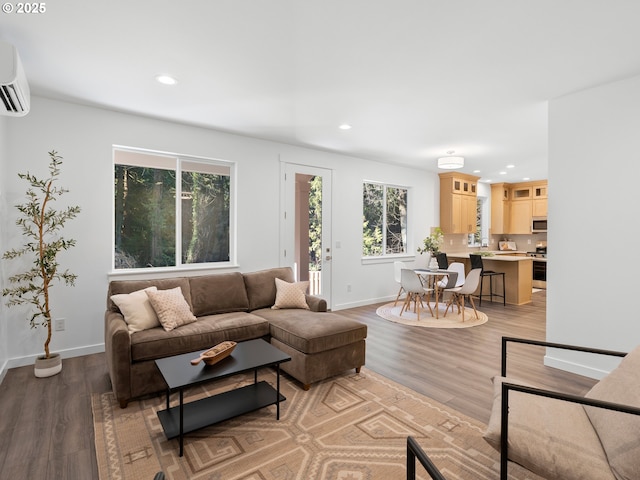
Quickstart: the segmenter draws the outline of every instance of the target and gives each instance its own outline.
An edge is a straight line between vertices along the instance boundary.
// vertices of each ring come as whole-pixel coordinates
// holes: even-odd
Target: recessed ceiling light
[[[508,173],[505,171],[500,171],[499,174],[501,175],[505,175]]]
[[[342,124],[338,127],[342,130],[349,130],[353,127],[351,125],[347,124]]]
[[[523,181],[527,181],[530,180],[530,177],[523,177]]]
[[[173,85],[177,84],[177,80],[175,78],[168,75],[160,74],[162,75],[158,75],[155,77],[156,81],[165,85]]]
[[[515,165],[511,164],[509,165],[507,165],[506,168],[510,169],[515,167]]]
[[[473,173],[479,173],[482,171],[478,170],[473,170]]]

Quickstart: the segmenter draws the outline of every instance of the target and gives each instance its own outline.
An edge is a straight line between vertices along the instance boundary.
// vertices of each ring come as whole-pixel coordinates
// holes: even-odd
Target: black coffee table
[[[280,420],[280,402],[287,399],[280,393],[280,364],[291,360],[291,357],[261,339],[238,343],[231,355],[210,367],[202,362],[195,367],[189,362],[206,350],[154,360],[168,387],[166,396],[167,408],[157,413],[168,440],[179,436],[180,456],[183,456],[183,438],[185,434],[216,423],[275,404],[276,408],[276,419]],[[249,385],[184,404],[184,388],[254,370],[254,383]],[[257,381],[257,369],[274,365],[277,372],[277,388],[275,389],[265,381]],[[179,406],[170,407],[170,392],[179,391]]]

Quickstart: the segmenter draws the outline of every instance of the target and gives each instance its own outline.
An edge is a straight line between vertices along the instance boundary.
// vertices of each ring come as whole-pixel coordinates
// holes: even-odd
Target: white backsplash
[[[467,235],[463,234],[445,234],[443,246],[442,250],[447,253],[468,253],[472,251],[483,250],[498,250],[500,241],[506,240],[515,242],[517,250],[526,252],[535,251],[537,243],[547,241],[547,233],[537,233],[526,235],[494,235],[490,237],[488,247],[469,246]]]

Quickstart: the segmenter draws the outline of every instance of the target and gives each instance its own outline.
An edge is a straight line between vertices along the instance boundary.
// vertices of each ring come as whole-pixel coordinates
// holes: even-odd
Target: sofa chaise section
[[[352,368],[359,372],[361,366],[365,364],[365,340],[367,333],[367,326],[359,322],[347,318],[335,313],[322,313],[307,311],[302,312],[285,310],[281,311],[266,309],[262,309],[252,312],[257,315],[269,321],[270,340],[273,345],[292,357],[292,361],[281,365],[281,369],[301,382],[305,390],[309,389],[311,384]]]

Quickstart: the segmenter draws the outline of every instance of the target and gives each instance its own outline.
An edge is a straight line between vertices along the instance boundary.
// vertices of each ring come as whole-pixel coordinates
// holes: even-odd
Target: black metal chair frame
[[[433,480],[446,480],[446,479],[412,436],[407,437],[407,464],[406,468],[407,476],[406,475],[407,480],[415,480],[416,476],[416,459],[419,461]]]
[[[489,296],[492,303],[493,301],[493,297],[503,298],[503,305],[506,305],[506,297],[505,276],[505,272],[497,272],[489,270],[485,270],[483,265],[482,256],[477,254],[470,254],[471,268],[480,268],[482,269],[480,281],[479,298],[479,305],[482,306],[482,296]],[[501,275],[502,281],[502,296],[498,293],[494,293],[494,287],[493,278]],[[484,277],[489,277],[490,290],[489,294],[483,294],[483,283]],[[474,261],[474,257],[472,255],[478,258],[477,263]]]
[[[636,415],[640,415],[640,408],[616,403],[587,398],[580,396],[542,389],[513,384],[505,381],[502,385],[500,456],[500,480],[507,480],[508,466],[508,428],[509,392],[514,391],[556,399]],[[506,377],[507,369],[507,344],[511,342],[584,352],[602,355],[625,357],[627,353],[623,352],[541,341],[531,340],[512,337],[502,337],[501,377]]]

